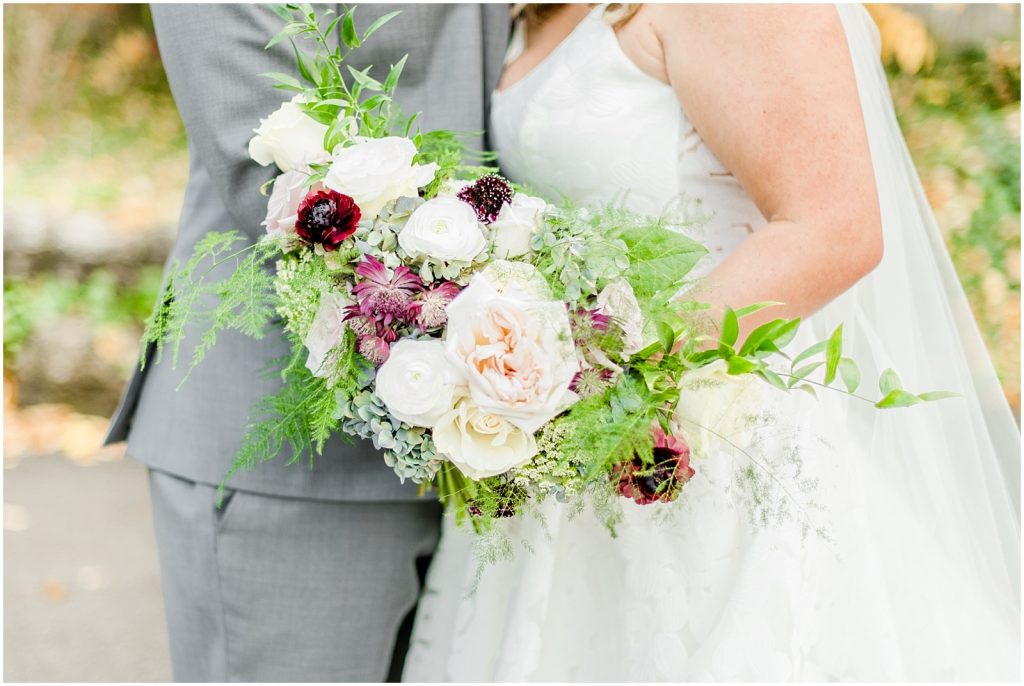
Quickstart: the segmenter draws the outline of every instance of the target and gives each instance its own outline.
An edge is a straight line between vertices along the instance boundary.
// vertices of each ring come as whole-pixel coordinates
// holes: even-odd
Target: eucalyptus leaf
[[[918,394],[918,398],[923,401],[928,402],[951,398],[962,397],[960,394],[946,391],[932,391]]]
[[[755,372],[773,386],[781,390],[788,390],[788,387],[785,381],[774,371],[766,367],[765,367]]]
[[[365,41],[374,33],[385,24],[390,21],[401,13],[401,10],[388,13],[380,17],[373,22],[369,26],[362,36],[362,40]]]
[[[766,308],[783,305],[784,303],[773,301],[764,301],[736,309],[736,314],[738,318],[742,318],[748,316]]]
[[[392,66],[384,83],[384,91],[389,94],[393,91],[397,84],[408,58],[408,54],[405,54],[396,64]]]
[[[917,395],[901,389],[894,389],[888,393],[879,401],[874,405],[880,409],[902,407],[906,407],[918,404],[923,402]]]
[[[791,364],[791,368],[795,368],[796,365],[809,358],[824,351],[828,345],[828,341],[821,341],[812,345],[797,355],[793,360]]]
[[[659,320],[654,323],[656,327],[659,340],[663,349],[667,353],[671,353],[673,347],[676,339],[676,333],[672,326],[667,322]]]
[[[789,384],[791,388],[804,379],[824,364],[823,360],[818,362],[810,363],[792,372]]]
[[[847,356],[840,359],[838,367],[839,374],[849,393],[854,393],[860,384],[861,376],[859,369],[855,361]]]
[[[367,73],[372,67],[368,67],[361,71],[354,68],[350,65],[346,65],[347,69],[358,84],[368,90],[379,91],[383,90],[383,85],[378,81],[367,75]]]
[[[902,385],[899,377],[893,369],[889,368],[882,373],[879,379],[879,387],[880,391],[883,395],[887,395],[896,390],[902,389]]]
[[[354,49],[360,47],[361,41],[356,31],[354,23],[354,16],[355,8],[348,10],[344,16],[342,24],[341,38],[346,47],[350,49]]]
[[[727,362],[727,370],[730,375],[737,375],[752,372],[760,368],[758,364],[746,358],[738,356],[731,356]]]
[[[721,343],[730,346],[734,345],[738,337],[739,330],[737,316],[734,310],[727,307],[725,311],[720,337]]]
[[[824,384],[829,385],[834,380],[842,353],[842,325],[839,325],[829,339],[826,348],[825,373]]]
[[[277,4],[273,4],[269,6],[275,14],[285,22],[292,22],[292,15],[287,5]]]
[[[291,43],[296,59],[298,68],[301,76],[308,81],[319,87],[320,82],[314,77],[307,67],[301,51],[293,39]]]

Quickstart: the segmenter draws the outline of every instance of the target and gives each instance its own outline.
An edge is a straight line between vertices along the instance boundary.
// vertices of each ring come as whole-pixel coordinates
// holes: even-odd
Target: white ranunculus
[[[466,203],[452,197],[437,197],[424,203],[412,213],[398,235],[398,244],[413,258],[425,256],[448,262],[455,261],[471,261],[485,248],[486,240],[473,208]]]
[[[513,196],[511,203],[504,203],[498,216],[490,225],[493,238],[493,257],[501,259],[509,259],[522,256],[530,252],[530,240],[540,230],[546,203],[543,199],[518,193]]]
[[[400,420],[412,426],[421,427],[431,427],[447,412],[452,409],[455,385],[446,372],[448,365],[446,361],[443,342],[436,340],[422,340],[402,339],[391,345],[389,358],[378,370],[375,380],[375,391],[393,415]]]
[[[433,426],[432,435],[438,453],[446,456],[470,479],[479,480],[500,474],[529,462],[537,454],[537,446],[534,436],[496,414],[483,410],[476,405],[472,398],[464,396]]]
[[[702,457],[708,454],[709,449],[733,450],[735,446],[744,450],[753,440],[757,414],[762,410],[764,401],[762,382],[748,374],[735,376],[728,374],[726,362],[719,360],[710,365],[686,372],[680,381],[680,397],[675,414],[684,437],[691,448]]]
[[[561,302],[537,299],[514,286],[500,293],[483,274],[477,273],[469,284],[447,307],[446,355],[453,369],[465,380],[477,408],[504,418],[530,434],[578,399],[568,387],[579,367],[565,305]]]
[[[418,151],[412,141],[407,138],[393,136],[376,139],[368,139],[334,151],[332,163],[323,182],[326,187],[352,197],[360,208],[363,217],[375,218],[389,201],[402,197],[418,197],[419,189],[433,181],[437,167],[434,163],[422,165],[412,163]]]
[[[641,350],[644,346],[642,335],[643,325],[643,318],[641,309],[631,285],[624,279],[619,279],[606,285],[598,295],[596,300],[602,314],[609,316],[616,322],[623,332],[623,353],[631,355]]]
[[[342,293],[335,291],[326,291],[321,295],[319,307],[304,342],[309,352],[307,359],[306,366],[314,376],[327,378],[330,374],[330,354],[341,342],[344,330],[344,309],[350,302]]]
[[[256,135],[249,142],[248,151],[251,158],[262,166],[267,166],[273,162],[285,173],[324,154],[323,140],[328,126],[319,123],[307,115],[299,106],[302,96],[297,94],[291,101],[285,102],[267,118],[261,120],[260,126],[254,130]]]

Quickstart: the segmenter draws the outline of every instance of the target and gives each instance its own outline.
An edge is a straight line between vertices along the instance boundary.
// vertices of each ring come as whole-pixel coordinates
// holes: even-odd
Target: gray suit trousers
[[[388,677],[399,627],[416,602],[420,589],[416,560],[433,552],[439,532],[440,506],[434,502],[352,502],[324,501],[228,491],[224,508],[216,508],[216,488],[151,469],[150,484],[169,628],[173,671],[175,681],[379,682]]]

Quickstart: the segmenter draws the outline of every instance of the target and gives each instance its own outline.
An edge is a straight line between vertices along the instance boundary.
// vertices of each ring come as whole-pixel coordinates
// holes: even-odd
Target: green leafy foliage
[[[684,278],[707,251],[701,244],[678,232],[670,230],[658,219],[639,220],[635,215],[618,217],[620,228],[611,235],[622,240],[628,247],[630,264],[624,275],[632,287],[637,297],[641,302],[681,286]]]
[[[279,392],[260,399],[250,414],[250,424],[230,468],[218,488],[218,503],[223,496],[225,486],[235,474],[252,468],[263,462],[278,458],[286,449],[291,455],[288,465],[296,462],[306,454],[312,467],[315,455],[321,454],[326,440],[334,433],[339,421],[335,415],[337,388],[332,388],[324,378],[314,377],[305,365],[305,351],[301,341],[292,334],[288,334],[293,353],[280,371],[281,385]],[[350,334],[338,359],[338,365],[354,364],[353,338]]]
[[[285,22],[284,28],[267,43],[268,48],[286,40],[291,42],[300,79],[292,75],[273,72],[262,74],[276,83],[273,87],[302,94],[306,112],[313,118],[329,127],[325,135],[325,149],[329,150],[353,136],[380,137],[392,132],[407,131],[415,117],[403,117],[394,102],[394,92],[406,61],[405,56],[391,67],[383,82],[370,75],[370,68],[356,70],[345,62],[352,52],[360,48],[371,35],[400,13],[396,11],[381,16],[360,34],[355,19],[356,7],[348,8],[336,17],[332,9],[322,9],[319,17],[311,5],[290,3],[273,7],[273,11]],[[309,53],[295,41],[300,38],[313,48]],[[337,31],[340,38],[340,45],[333,39]]]
[[[191,369],[199,364],[216,341],[218,334],[225,330],[235,330],[255,338],[261,338],[275,313],[274,275],[266,266],[280,251],[280,246],[268,239],[236,249],[244,240],[238,232],[210,232],[196,246],[192,257],[183,265],[174,265],[168,274],[166,285],[145,327],[140,366],[145,367],[150,343],[155,347],[157,360],[161,359],[165,345],[170,345],[173,365],[177,365],[181,346],[190,327],[196,327],[204,332],[192,355]],[[209,278],[214,269],[228,272],[225,278],[217,280]]]

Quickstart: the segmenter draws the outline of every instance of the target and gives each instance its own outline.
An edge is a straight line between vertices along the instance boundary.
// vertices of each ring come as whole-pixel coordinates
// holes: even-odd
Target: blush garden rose
[[[513,286],[500,294],[484,274],[477,273],[469,284],[447,307],[448,323],[446,343],[446,357],[467,385],[476,406],[481,410],[504,418],[531,434],[577,399],[569,387],[579,367],[565,306],[562,302],[535,299]]]

